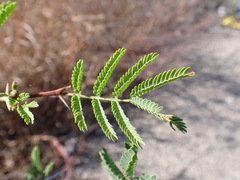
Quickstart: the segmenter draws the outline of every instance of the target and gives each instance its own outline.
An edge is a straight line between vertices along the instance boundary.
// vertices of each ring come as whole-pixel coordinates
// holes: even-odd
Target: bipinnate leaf
[[[158,118],[162,119],[162,114],[158,113],[163,109],[163,107],[152,101],[147,99],[136,97],[131,97],[130,102],[131,103],[139,108],[144,110],[151,114],[152,114]]]
[[[38,145],[35,145],[31,153],[31,158],[32,164],[35,168],[36,166],[36,169],[40,172],[42,171],[42,167],[40,159],[40,149]]]
[[[160,55],[156,54],[158,53],[150,53],[139,60],[132,68],[128,69],[128,70],[119,80],[114,88],[114,90],[113,94],[115,97],[119,97],[129,86],[143,70]]]
[[[127,177],[132,177],[134,176],[137,163],[137,159],[138,160],[136,152],[132,149],[129,149],[127,150],[123,153],[121,158],[120,161],[120,165],[122,168],[124,172],[124,175]]]
[[[102,130],[108,138],[114,141],[118,139],[116,133],[113,128],[111,124],[109,122],[106,116],[100,101],[99,99],[92,99],[92,105],[94,114]]]
[[[4,2],[0,4],[0,30],[2,26],[6,21],[11,14],[12,14],[15,9],[17,5],[17,3],[15,2],[7,1],[9,2]]]
[[[25,107],[21,105],[18,105],[17,110],[18,114],[23,118],[25,123],[28,125],[29,123],[33,124],[34,120],[34,116],[30,110],[29,111],[29,107]]]
[[[116,67],[123,56],[126,52],[126,49],[122,48],[120,49],[119,49],[111,56],[109,60],[106,64],[102,70],[99,74],[95,83],[94,84],[93,89],[93,93],[98,96],[100,96],[102,93]]]
[[[142,96],[142,95],[154,90],[167,84],[176,80],[181,79],[186,77],[190,77],[194,76],[194,72],[190,73],[187,72],[191,69],[188,67],[182,67],[184,68],[175,69],[167,71],[164,72],[158,75],[157,75],[153,78],[148,79],[144,81],[138,85],[133,88],[130,94],[131,97],[135,97]]]
[[[103,165],[112,177],[115,180],[127,180],[123,174],[119,169],[114,162],[111,157],[106,150],[106,149],[103,148],[99,153]]]
[[[111,101],[111,105],[112,111],[116,120],[117,120],[119,126],[124,133],[133,144],[139,148],[141,147],[141,144],[145,144],[144,143],[142,139],[136,131],[134,126],[132,125],[127,117],[124,112],[119,103],[120,102],[115,101]]]
[[[74,68],[72,75],[72,86],[74,90],[74,92],[79,93],[81,92],[82,81],[84,72],[84,65],[83,60],[79,60]]]
[[[80,130],[80,131],[84,131],[83,132],[87,130],[87,127],[83,113],[81,102],[81,100],[79,96],[80,95],[74,95],[73,97],[72,95],[71,102],[71,106],[75,121],[75,123],[77,123]]]

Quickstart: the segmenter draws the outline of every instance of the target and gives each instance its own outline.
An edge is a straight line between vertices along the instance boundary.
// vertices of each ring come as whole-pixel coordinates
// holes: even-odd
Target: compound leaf
[[[106,150],[106,149],[103,148],[99,153],[103,165],[112,177],[115,180],[127,180],[123,174],[119,169],[114,162],[111,157]]]
[[[109,122],[106,116],[102,106],[100,100],[96,99],[92,99],[92,105],[94,114],[102,130],[108,138],[114,141],[118,139],[116,134],[112,126]]]
[[[32,108],[36,108],[40,105],[35,101],[31,101],[33,102],[26,102],[24,105],[24,107]]]
[[[120,165],[122,168],[124,172],[125,176],[129,177],[133,177],[135,172],[135,169],[137,164],[137,160],[138,160],[136,152],[132,149],[129,149],[125,151],[122,155],[122,156],[120,160]]]
[[[72,75],[72,86],[74,90],[74,92],[78,93],[81,92],[82,81],[84,72],[84,65],[83,60],[79,60],[74,68]]]
[[[16,106],[18,102],[16,101],[18,100],[13,99],[9,99],[9,101],[8,102],[11,108],[15,108],[13,107]]]
[[[5,23],[8,18],[13,12],[15,9],[17,5],[17,3],[15,2],[7,1],[9,2],[4,3],[6,2],[1,3],[0,6],[0,30],[2,26]]]
[[[114,116],[116,119],[119,125],[119,126],[124,133],[133,144],[138,147],[141,147],[141,144],[145,144],[144,143],[142,139],[136,131],[134,126],[131,124],[129,120],[126,116],[124,112],[119,103],[120,102],[115,101],[111,101],[112,113],[113,111]]]
[[[24,101],[30,97],[29,93],[20,93],[18,98],[16,99],[20,102],[23,102]]]
[[[128,69],[128,70],[119,80],[114,88],[114,90],[113,94],[115,97],[119,97],[128,87],[136,78],[145,68],[159,56],[157,53],[150,53],[139,60],[132,68]]]
[[[34,120],[34,116],[31,111],[30,111],[28,107],[24,107],[20,105],[18,105],[17,110],[18,114],[22,117],[27,125],[30,123],[33,124]]]
[[[109,60],[106,64],[105,66],[99,74],[95,83],[94,82],[93,92],[95,95],[100,96],[102,93],[110,78],[116,67],[123,56],[126,52],[126,49],[122,48],[120,49],[119,49],[111,56]]]
[[[176,116],[171,115],[167,115],[166,117],[165,115],[165,120],[168,120],[172,129],[175,130],[175,127],[174,129],[173,125],[177,127],[177,129],[183,133],[187,133],[187,128],[185,122],[183,121],[184,120]]]
[[[175,130],[173,126],[173,125],[177,127],[178,130],[184,133],[188,132],[187,131],[187,128],[185,123],[184,123],[182,119],[176,116],[170,115],[166,115],[159,112],[164,108],[161,106],[160,106],[156,103],[147,99],[136,97],[131,97],[130,102],[131,103],[139,108],[144,110],[155,116],[159,119],[163,120],[168,121],[172,129]]]
[[[152,114],[158,118],[161,118],[162,120],[161,114],[159,113],[163,108],[163,107],[152,101],[147,99],[136,97],[131,97],[130,102],[131,103],[139,108],[144,110],[151,114]]]
[[[133,88],[130,94],[131,97],[137,97],[147,93],[156,89],[167,84],[176,80],[181,79],[186,77],[190,77],[194,76],[194,74],[193,72],[189,73],[187,72],[191,69],[188,67],[183,67],[183,68],[168,70],[170,71],[166,71],[158,75],[157,75],[153,78],[148,79],[144,81],[138,85]]]
[[[71,106],[75,121],[75,123],[77,123],[80,130],[80,131],[84,131],[83,132],[87,130],[87,127],[83,113],[81,102],[81,100],[79,96],[78,95],[74,95],[73,97],[72,95],[71,102]]]

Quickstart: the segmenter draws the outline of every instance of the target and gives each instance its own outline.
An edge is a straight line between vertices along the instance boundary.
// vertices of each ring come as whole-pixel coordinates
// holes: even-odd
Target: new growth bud
[[[10,97],[15,98],[17,98],[19,94],[20,93],[16,90],[12,90],[10,93]]]
[[[13,81],[11,86],[12,90],[16,90],[17,88],[17,83],[14,81]]]

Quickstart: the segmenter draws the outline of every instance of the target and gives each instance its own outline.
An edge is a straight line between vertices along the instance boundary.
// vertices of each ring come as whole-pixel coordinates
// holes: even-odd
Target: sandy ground
[[[188,126],[188,134],[182,134],[179,132],[173,132],[167,124],[160,122],[152,116],[137,109],[131,109],[128,113],[147,145],[139,153],[138,173],[146,173],[150,175],[157,175],[158,179],[165,180],[215,180],[224,179],[233,180],[240,179],[240,174],[239,170],[240,160],[239,156],[240,152],[240,125],[239,121],[240,109],[238,105],[240,101],[240,81],[238,77],[240,76],[240,32],[222,27],[217,25],[200,35],[195,36],[187,46],[191,46],[191,51],[186,57],[185,64],[193,64],[192,69],[196,72],[197,76],[193,78],[183,80],[171,84],[150,94],[146,97],[156,101],[160,104],[166,105],[165,112],[174,113],[185,119]],[[83,166],[78,166],[77,175],[81,179],[111,179],[100,164],[92,164],[90,160],[96,160],[99,156],[79,158],[88,163]],[[94,137],[89,139],[88,150],[92,154],[97,154],[98,149],[95,147],[105,146],[116,160],[120,157],[122,143],[117,144],[108,142],[106,139],[101,139]]]

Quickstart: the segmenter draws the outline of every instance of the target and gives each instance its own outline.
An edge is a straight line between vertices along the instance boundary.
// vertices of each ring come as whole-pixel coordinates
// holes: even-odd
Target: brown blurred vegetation
[[[91,94],[91,87],[98,73],[111,54],[120,47],[128,48],[128,52],[116,73],[113,79],[115,80],[131,65],[135,63],[140,56],[149,52],[156,51],[161,54],[160,60],[146,72],[145,76],[154,74],[164,69],[170,61],[180,60],[176,64],[181,66],[180,56],[185,53],[182,44],[191,40],[191,34],[204,31],[214,21],[210,12],[214,9],[215,1],[199,0],[190,1],[186,0],[175,1],[163,0],[124,0],[120,1],[114,0],[105,0],[101,1],[87,0],[76,1],[70,0],[46,1],[27,0],[29,1],[20,1],[16,11],[0,31],[0,44],[1,48],[0,55],[0,88],[2,93],[7,82],[16,81],[19,85],[19,91],[33,92],[46,91],[62,87],[70,84],[70,78],[72,69],[78,59],[84,59],[85,65],[84,93]],[[31,140],[31,135],[44,134],[53,135],[58,137],[70,134],[74,132],[81,135],[73,122],[73,118],[70,112],[58,99],[39,99],[40,107],[35,111],[36,121],[34,125],[26,126],[21,118],[14,112],[8,112],[4,104],[0,104],[0,165],[0,176],[6,175],[18,169],[25,168],[32,145]],[[93,119],[91,112],[86,114],[88,120]]]

